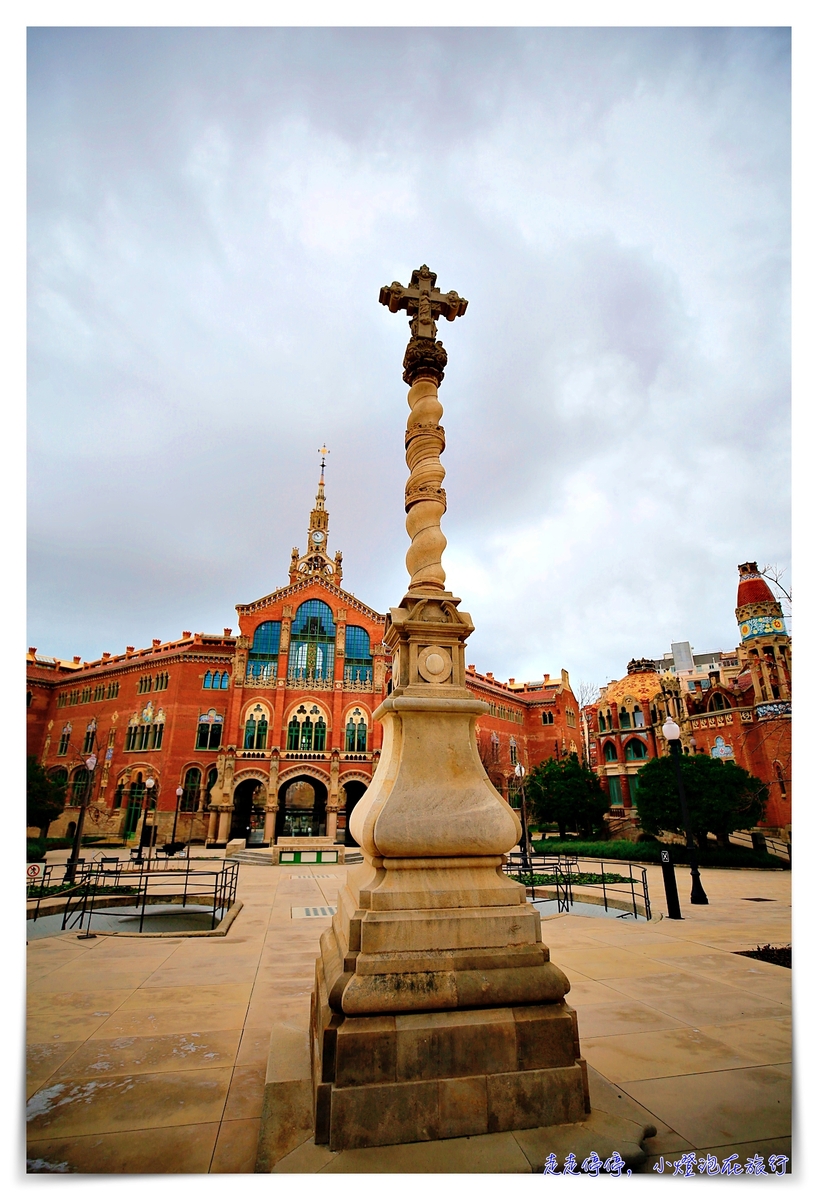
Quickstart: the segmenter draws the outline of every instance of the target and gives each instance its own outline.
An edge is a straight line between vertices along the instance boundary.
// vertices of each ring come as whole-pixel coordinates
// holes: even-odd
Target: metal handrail
[[[574,901],[574,887],[602,890],[603,906],[606,912],[617,905],[609,904],[609,899],[623,895],[630,898],[629,907],[635,917],[639,916],[637,898],[638,893],[642,902],[646,919],[651,920],[651,910],[646,867],[626,863],[580,858],[576,855],[545,854],[530,856],[532,873],[539,867],[546,868],[549,874],[553,874],[559,912],[568,912]],[[504,870],[508,875],[519,875],[523,865],[521,854],[508,854]],[[583,874],[600,874],[601,882],[597,883],[577,882],[576,877]],[[627,866],[627,879],[619,883],[606,880],[606,865],[608,873],[624,875]]]
[[[95,863],[86,872],[80,885],[65,907],[61,929],[83,929],[87,916],[87,928],[90,929],[96,901],[102,889],[115,889],[121,886],[132,886],[131,881],[135,881],[136,893],[134,907],[140,911],[139,932],[142,933],[151,885],[157,886],[163,877],[171,877],[174,882],[183,874],[182,907],[186,907],[192,876],[195,888],[204,877],[213,880],[206,890],[212,889],[211,930],[216,926],[216,913],[232,906],[236,900],[239,864],[232,862],[213,869],[190,869],[190,859],[185,859],[184,866],[163,868],[149,862],[140,864],[121,860],[115,864]]]

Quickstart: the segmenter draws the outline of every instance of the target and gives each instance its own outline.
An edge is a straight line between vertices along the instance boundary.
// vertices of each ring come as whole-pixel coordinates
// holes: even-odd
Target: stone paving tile
[[[790,1017],[780,1017],[729,1023],[722,1023],[702,1026],[700,1031],[703,1035],[715,1038],[725,1044],[741,1050],[754,1059],[760,1065],[792,1062],[792,1026]]]
[[[28,998],[27,1037],[34,1042],[84,1040],[105,1024],[132,992],[124,990],[93,992],[74,992],[62,994],[34,994]]]
[[[41,1087],[60,1066],[67,1059],[86,1043],[82,1041],[65,1041],[60,1040],[44,1043],[28,1043],[26,1050],[26,1100]]]
[[[702,989],[702,994],[675,997],[671,994],[654,997],[645,997],[647,1003],[663,1012],[697,1028],[706,1025],[727,1022],[734,1023],[742,1020],[786,1017],[789,1013],[789,1005],[735,989],[719,988],[714,987],[710,989]],[[622,991],[627,991],[623,984]]]
[[[592,1038],[630,1033],[640,1033],[677,1028],[687,1028],[683,1023],[654,1008],[617,995],[613,992],[612,999],[599,1004],[586,1004],[577,1009],[580,1035],[581,1039]]]
[[[260,1117],[263,1103],[266,1071],[266,1062],[249,1066],[236,1066],[233,1072],[224,1113],[224,1120],[228,1121]]]
[[[241,1033],[239,1029],[210,1031],[203,1033],[182,1033],[152,1037],[123,1037],[111,1039],[94,1039],[86,1042],[53,1073],[52,1081],[69,1079],[104,1078],[121,1075],[142,1074],[169,1071],[174,1072],[233,1066]]]
[[[624,1083],[621,1088],[650,1111],[661,1111],[668,1124],[696,1147],[717,1146],[790,1136],[791,1114],[791,1073],[785,1066],[760,1066],[740,1069],[712,1072],[706,1076],[706,1090],[701,1075],[678,1076]]]
[[[172,1008],[162,1011],[155,1011],[148,1007],[133,1008],[115,1013],[86,1036],[105,1039],[124,1037],[160,1036],[179,1033],[201,1033],[222,1030],[242,1029],[247,1015],[247,1005],[214,1006],[205,1005],[180,1011]]]
[[[627,1081],[703,1073],[755,1065],[758,1061],[754,1057],[689,1027],[683,1025],[675,1029],[600,1037],[584,1037],[582,1043],[583,1055],[600,1073],[613,1082],[620,1083]]]
[[[158,1174],[171,1173],[200,1174],[209,1171],[219,1129],[218,1121],[205,1124],[135,1130],[78,1136],[62,1139],[44,1139],[28,1142],[28,1172],[70,1172],[98,1174]]]
[[[257,1117],[250,1119],[238,1119],[224,1120],[221,1125],[212,1160],[209,1169],[211,1173],[253,1174],[255,1166],[261,1120]]]
[[[117,1076],[112,1078],[53,1081],[30,1097],[27,1108],[28,1137],[32,1139],[60,1137],[174,1125],[189,1125],[221,1120],[231,1075],[230,1068],[192,1071]]]

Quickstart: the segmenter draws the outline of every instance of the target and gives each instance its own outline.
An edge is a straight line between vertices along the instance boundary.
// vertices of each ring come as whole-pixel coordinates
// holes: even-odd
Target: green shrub
[[[603,842],[585,842],[573,839],[557,840],[549,839],[547,843],[540,843],[533,848],[535,853],[539,852],[573,854],[582,858],[617,859],[647,863],[659,863],[662,844],[658,842],[646,842],[634,843],[623,840]],[[774,867],[787,870],[791,868],[788,861],[765,852],[757,852],[732,845],[729,849],[716,848],[696,851],[700,866],[729,868],[750,867]],[[673,862],[681,865],[689,863],[689,853],[684,845],[671,846]]]

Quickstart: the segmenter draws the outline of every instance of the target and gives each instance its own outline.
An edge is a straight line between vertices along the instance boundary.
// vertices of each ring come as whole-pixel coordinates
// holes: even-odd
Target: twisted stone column
[[[439,459],[445,445],[445,431],[440,424],[443,408],[438,398],[437,382],[425,375],[411,385],[408,396],[410,411],[406,433],[406,460],[410,473],[405,492],[406,528],[411,540],[406,559],[411,591],[443,590],[446,578],[441,559],[447,542],[439,524],[446,509],[446,494],[441,486],[446,473]]]

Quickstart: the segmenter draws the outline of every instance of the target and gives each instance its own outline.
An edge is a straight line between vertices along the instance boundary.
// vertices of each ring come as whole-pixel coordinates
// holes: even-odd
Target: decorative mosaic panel
[[[790,701],[776,701],[757,706],[756,711],[757,718],[760,720],[772,718],[791,714],[792,707]]]
[[[787,634],[783,618],[775,616],[758,616],[749,618],[741,623],[740,630],[742,641],[773,634]]]

